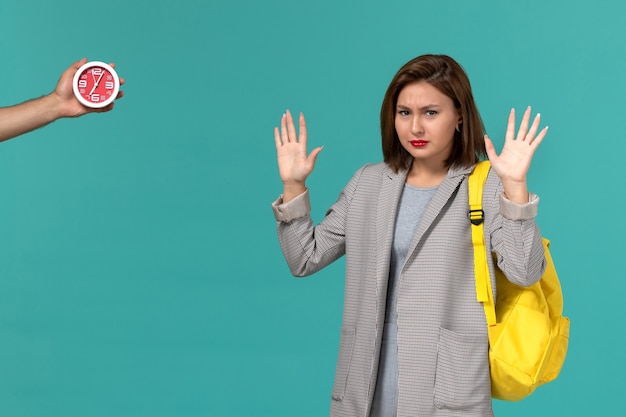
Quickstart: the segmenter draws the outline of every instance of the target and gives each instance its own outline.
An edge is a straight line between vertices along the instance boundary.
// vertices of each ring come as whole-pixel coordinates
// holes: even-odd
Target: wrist
[[[300,195],[306,191],[306,186],[304,182],[283,182],[283,203],[285,203]]]
[[[49,122],[51,122],[60,118],[67,117],[63,110],[64,106],[63,99],[54,90],[53,92],[41,98],[43,106]]]
[[[529,199],[529,194],[526,181],[503,181],[503,189],[505,197],[510,201],[515,203],[522,204],[528,203]]]

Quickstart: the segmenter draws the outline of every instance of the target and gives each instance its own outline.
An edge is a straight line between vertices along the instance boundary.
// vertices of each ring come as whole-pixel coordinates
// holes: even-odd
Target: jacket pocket
[[[355,339],[356,329],[353,327],[348,327],[346,328],[342,328],[341,335],[339,354],[336,369],[334,384],[332,392],[332,399],[336,401],[342,401],[345,393],[352,355]]]
[[[434,392],[434,403],[437,408],[462,411],[467,415],[491,415],[491,396],[488,354],[488,344],[482,336],[459,334],[446,329],[440,328],[437,355],[437,359]]]

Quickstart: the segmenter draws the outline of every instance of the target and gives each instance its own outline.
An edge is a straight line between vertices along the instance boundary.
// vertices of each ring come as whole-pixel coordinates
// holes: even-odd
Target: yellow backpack
[[[477,299],[483,304],[488,326],[490,367],[493,398],[511,401],[517,401],[529,395],[539,386],[555,379],[558,375],[564,362],[568,346],[570,323],[568,318],[563,316],[563,299],[560,283],[549,250],[549,241],[544,238],[543,242],[546,261],[546,269],[540,281],[528,287],[522,287],[511,283],[497,267],[495,260],[497,295],[495,307],[487,260],[487,250],[485,246],[482,204],[483,187],[490,168],[489,161],[484,161],[477,164],[468,181],[470,210],[469,215],[472,226],[472,237],[474,249]]]

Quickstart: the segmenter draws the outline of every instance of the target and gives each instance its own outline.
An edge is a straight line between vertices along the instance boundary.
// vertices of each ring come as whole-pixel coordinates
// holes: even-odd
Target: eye
[[[398,110],[398,114],[402,116],[407,116],[409,115],[409,111],[407,110]]]
[[[433,110],[426,110],[426,115],[431,116],[435,116],[437,113],[437,111]]]

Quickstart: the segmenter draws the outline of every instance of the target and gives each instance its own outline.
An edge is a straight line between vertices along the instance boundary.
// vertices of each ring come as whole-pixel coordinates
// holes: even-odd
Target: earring
[[[455,130],[460,133],[461,132],[460,127],[461,124],[460,123],[456,126]]]

